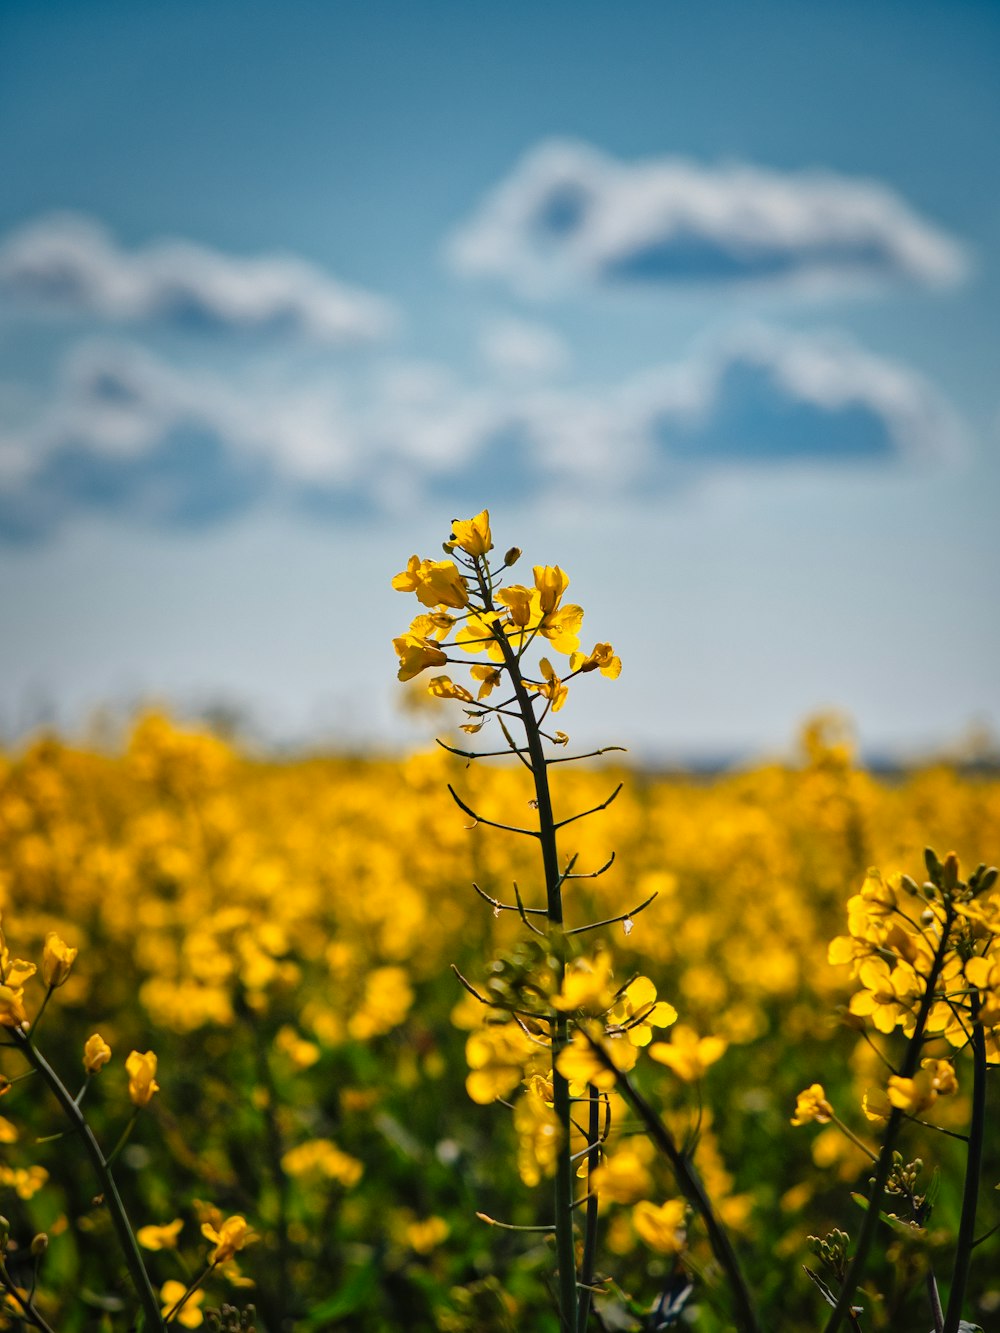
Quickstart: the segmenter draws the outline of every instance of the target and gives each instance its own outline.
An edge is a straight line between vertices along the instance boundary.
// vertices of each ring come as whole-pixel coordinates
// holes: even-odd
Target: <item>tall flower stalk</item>
[[[678,1014],[643,976],[615,988],[606,952],[587,958],[573,951],[577,936],[620,921],[628,934],[635,916],[649,906],[655,894],[612,919],[566,927],[562,893],[567,881],[601,875],[612,862],[590,872],[577,872],[575,857],[560,859],[559,831],[608,807],[622,789],[619,784],[602,803],[562,819],[555,817],[549,779],[552,766],[605,753],[561,754],[569,739],[564,732],[548,730],[550,717],[563,709],[571,681],[593,671],[615,680],[622,666],[609,643],[597,643],[588,654],[579,650],[583,608],[563,601],[570,580],[559,566],[534,566],[532,587],[504,581],[522,553],[514,547],[499,561],[489,559],[493,544],[487,510],[472,519],[455,522],[442,562],[413,557],[392,582],[396,590],[413,593],[425,609],[394,642],[402,682],[443,666],[469,666],[469,655],[486,657],[468,668],[476,694],[444,673],[430,676],[430,694],[462,703],[468,718],[461,729],[474,736],[492,720],[503,737],[503,748],[477,752],[438,742],[467,761],[512,754],[531,773],[536,826],[519,827],[486,818],[448,787],[458,806],[477,823],[537,840],[544,883],[544,907],[527,905],[515,884],[512,904],[479,891],[497,913],[516,910],[528,931],[542,939],[544,960],[536,974],[498,999],[485,996],[463,977],[463,984],[484,1003],[507,1018],[472,1035],[466,1050],[472,1070],[467,1086],[474,1099],[487,1104],[524,1087],[514,1107],[514,1124],[527,1147],[521,1175],[532,1184],[546,1174],[554,1181],[554,1221],[541,1229],[555,1233],[557,1305],[563,1333],[585,1333],[597,1280],[598,1191],[610,1123],[609,1095],[651,1038],[653,1027],[672,1024]],[[729,1242],[686,1158],[678,1152],[671,1161],[688,1202],[701,1214],[717,1257],[732,1284],[740,1329],[757,1333],[750,1298]],[[683,1245],[683,1202],[656,1207],[646,1202],[647,1235],[654,1248],[673,1254]],[[568,670],[558,673],[547,654],[531,665],[538,649],[568,657]],[[580,1162],[586,1186],[578,1198],[574,1193],[574,1176]],[[635,1110],[637,1094],[627,1082],[620,1088]],[[584,1144],[573,1151],[574,1128]]]

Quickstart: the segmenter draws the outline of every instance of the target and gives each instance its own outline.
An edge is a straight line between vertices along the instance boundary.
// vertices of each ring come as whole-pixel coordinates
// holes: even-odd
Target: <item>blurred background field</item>
[[[547,1220],[550,1188],[520,1182],[508,1109],[474,1104],[464,1091],[466,1031],[482,1019],[449,966],[483,987],[520,932],[516,919],[498,919],[470,885],[508,900],[515,878],[529,903],[538,897],[537,870],[514,837],[469,825],[447,796],[446,781],[491,817],[516,821],[529,796],[521,770],[464,764],[439,750],[402,759],[252,756],[212,736],[148,713],[114,753],[79,747],[52,735],[6,755],[0,769],[0,905],[11,954],[33,960],[51,929],[81,950],[70,981],[55,995],[38,1032],[42,1047],[74,1089],[85,1038],[98,1030],[115,1051],[85,1104],[108,1147],[129,1117],[122,1060],[131,1048],[158,1053],[161,1088],[120,1159],[121,1186],[136,1227],[184,1219],[177,1249],[147,1255],[157,1283],[197,1270],[207,1248],[198,1228],[211,1209],[244,1214],[261,1239],[209,1283],[205,1305],[255,1303],[264,1329],[553,1329],[546,1243],[483,1225],[475,1212],[522,1224]],[[574,884],[567,906],[571,921],[617,915],[658,891],[627,937],[619,925],[606,931],[621,979],[645,972],[694,1030],[726,1036],[731,1047],[706,1076],[701,1168],[748,1254],[752,1281],[788,1332],[816,1328],[817,1296],[802,1274],[806,1236],[850,1221],[863,1159],[833,1127],[790,1128],[796,1093],[816,1080],[863,1137],[860,1095],[879,1074],[868,1046],[842,1018],[851,983],[825,956],[869,864],[919,874],[924,844],[957,851],[967,867],[1000,855],[1000,775],[942,763],[881,777],[857,768],[841,724],[825,717],[805,726],[796,759],[698,778],[607,766],[558,773],[556,814],[595,804],[620,779],[625,791],[605,813],[565,831],[562,851],[587,871],[618,855],[606,876]],[[60,1126],[40,1087],[27,1078],[4,1095],[3,1211],[22,1247],[40,1229],[51,1237],[40,1281],[41,1305],[59,1329],[84,1328],[121,1310],[123,1276],[84,1162],[72,1141],[45,1142]],[[634,1236],[626,1209],[610,1205],[603,1216],[604,1270],[647,1307],[655,1299],[668,1265]],[[953,1140],[922,1143],[916,1130],[908,1144],[945,1171],[936,1225],[953,1228],[960,1170]],[[692,1086],[647,1063],[642,1085],[680,1128],[697,1116]],[[995,1241],[976,1250],[973,1285],[986,1329],[1000,1304]],[[710,1275],[697,1294],[700,1329],[724,1329]],[[920,1244],[891,1240],[890,1256],[901,1272],[919,1261]],[[875,1313],[872,1327],[911,1327],[906,1305]],[[674,1194],[669,1174],[653,1163],[658,1198]],[[942,1123],[962,1123],[963,1093]],[[1000,1170],[992,1138],[985,1180]],[[4,1052],[3,1073],[15,1076],[16,1053]]]

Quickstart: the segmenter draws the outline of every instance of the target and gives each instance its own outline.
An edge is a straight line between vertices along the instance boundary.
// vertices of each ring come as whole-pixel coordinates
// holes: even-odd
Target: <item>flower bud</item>
[[[31,1242],[30,1251],[31,1255],[35,1258],[40,1258],[48,1248],[49,1240],[47,1233],[42,1232],[35,1235]]]
[[[504,557],[504,567],[511,567],[520,559],[522,552],[520,548],[514,546],[507,551]]]

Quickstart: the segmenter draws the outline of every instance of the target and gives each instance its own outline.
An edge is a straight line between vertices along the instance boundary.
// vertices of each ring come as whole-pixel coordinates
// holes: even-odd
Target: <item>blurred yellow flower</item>
[[[184,1224],[183,1219],[178,1218],[168,1224],[162,1225],[156,1225],[152,1224],[139,1228],[136,1233],[136,1238],[141,1246],[151,1251],[158,1251],[176,1248],[179,1234]]]
[[[716,1036],[699,1037],[695,1031],[684,1024],[674,1027],[670,1043],[656,1043],[648,1047],[648,1054],[656,1061],[669,1067],[684,1081],[693,1082],[701,1078],[709,1066],[719,1060],[729,1045],[723,1038]]]
[[[227,1218],[217,1227],[207,1222],[203,1224],[201,1229],[204,1237],[213,1243],[215,1247],[209,1256],[209,1262],[214,1265],[226,1262],[247,1245],[257,1239],[242,1215],[234,1215]]]
[[[46,937],[43,951],[42,976],[47,987],[56,988],[64,984],[68,978],[74,962],[78,954],[78,949],[69,947],[55,931],[49,931]]]
[[[137,1051],[132,1051],[126,1061],[126,1068],[129,1078],[128,1092],[131,1100],[138,1108],[147,1106],[155,1093],[160,1090],[155,1078],[157,1067],[157,1056],[150,1051],[143,1054]]]
[[[192,1329],[200,1327],[205,1319],[200,1307],[205,1299],[205,1293],[199,1290],[192,1293],[185,1302],[181,1309],[170,1322],[175,1322],[186,1328]],[[166,1319],[184,1297],[187,1290],[184,1284],[174,1279],[170,1279],[160,1288],[160,1297],[162,1304],[161,1316]]]
[[[800,1126],[813,1122],[824,1124],[830,1122],[834,1115],[834,1109],[827,1099],[823,1085],[816,1083],[798,1094],[794,1116],[790,1123],[794,1126]]]
[[[637,1232],[647,1245],[659,1253],[666,1254],[677,1254],[685,1247],[686,1237],[684,1226],[686,1206],[682,1200],[670,1200],[658,1206],[648,1201],[642,1201],[636,1204],[632,1211],[632,1218]]]
[[[99,1034],[95,1033],[88,1038],[84,1045],[83,1063],[86,1072],[91,1075],[98,1073],[111,1058],[112,1052],[110,1047]]]

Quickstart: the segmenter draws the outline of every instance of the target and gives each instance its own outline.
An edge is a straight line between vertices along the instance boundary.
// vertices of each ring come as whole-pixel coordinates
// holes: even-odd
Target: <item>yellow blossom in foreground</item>
[[[447,675],[433,677],[428,687],[428,692],[433,696],[438,698],[455,700],[469,703],[473,702],[473,696],[466,688],[453,682]]]
[[[152,1224],[139,1228],[136,1233],[136,1237],[140,1245],[151,1251],[158,1251],[176,1248],[179,1234],[184,1225],[183,1219],[178,1218],[168,1224],[162,1225],[156,1225]]]
[[[550,701],[551,711],[556,712],[560,711],[568,696],[568,688],[555,672],[548,658],[540,658],[539,668],[543,678],[542,682],[524,682],[530,689]]]
[[[23,990],[19,987],[14,987],[4,984],[0,984],[0,1025],[11,1027],[18,1027],[27,1022],[27,1015],[23,1003]]]
[[[888,1099],[892,1106],[899,1108],[909,1115],[919,1115],[929,1109],[941,1095],[949,1095],[957,1092],[958,1086],[953,1067],[949,1061],[930,1058],[922,1061],[922,1066],[912,1079],[893,1075],[888,1079]]]
[[[46,936],[43,953],[42,968],[42,977],[47,987],[56,988],[63,985],[68,978],[74,962],[78,954],[78,949],[69,947],[56,932],[50,931]]]
[[[554,997],[552,1002],[555,1008],[563,1012],[570,1013],[583,1011],[597,1018],[607,1012],[615,1002],[615,992],[611,984],[611,960],[609,955],[603,951],[597,953],[593,959],[583,957],[573,960],[567,967],[559,994]]]
[[[200,1327],[205,1320],[200,1307],[205,1299],[205,1292],[196,1290],[188,1298],[179,1312],[171,1321],[191,1329]],[[160,1288],[160,1297],[162,1304],[161,1314],[165,1320],[184,1296],[187,1289],[184,1284],[174,1279],[170,1279]]]
[[[466,1080],[466,1088],[471,1099],[480,1104],[487,1104],[507,1095],[532,1073],[540,1072],[548,1053],[547,1045],[539,1046],[515,1021],[501,1024],[492,1024],[471,1033],[466,1043],[466,1059],[471,1071]]]
[[[662,1254],[677,1254],[684,1248],[686,1241],[684,1225],[686,1206],[682,1200],[670,1200],[659,1206],[647,1201],[638,1202],[632,1210],[632,1217],[637,1233],[649,1247]]]
[[[862,1111],[868,1120],[876,1122],[883,1122],[887,1120],[892,1110],[892,1105],[886,1092],[879,1088],[870,1088],[865,1093],[862,1100]]]
[[[112,1054],[111,1048],[98,1033],[94,1033],[87,1040],[84,1045],[83,1063],[86,1072],[91,1075],[98,1073],[111,1058]]]
[[[831,1103],[827,1100],[824,1087],[817,1083],[798,1094],[795,1113],[790,1123],[794,1126],[801,1126],[814,1121],[823,1124],[827,1123],[835,1116]]]
[[[404,682],[414,678],[427,668],[446,664],[448,659],[445,653],[431,641],[411,634],[407,634],[393,639],[393,646],[400,660],[398,679]]]
[[[653,1182],[646,1165],[631,1147],[617,1152],[591,1175],[591,1185],[599,1196],[621,1204],[630,1204],[647,1197],[652,1190]]]
[[[631,1043],[636,1046],[647,1046],[651,1041],[654,1027],[668,1027],[676,1022],[678,1015],[675,1007],[667,1002],[658,1000],[655,986],[648,977],[638,976],[633,979],[618,997],[610,1012],[610,1020],[617,1026],[622,1028]]]
[[[555,1172],[558,1153],[562,1140],[562,1130],[555,1112],[542,1097],[529,1089],[516,1102],[513,1115],[514,1127],[518,1137],[517,1163],[522,1182],[529,1186],[537,1185],[542,1178],[552,1176]]]
[[[201,1228],[203,1236],[212,1242],[215,1246],[208,1259],[213,1265],[226,1262],[256,1238],[242,1215],[234,1215],[225,1219],[217,1228],[209,1223],[204,1223]]]
[[[655,1043],[649,1047],[649,1055],[658,1062],[667,1066],[684,1081],[693,1082],[701,1078],[709,1066],[719,1060],[729,1045],[723,1038],[716,1036],[699,1037],[695,1031],[686,1025],[679,1025],[674,1028],[671,1043]]]
[[[451,538],[445,545],[450,549],[459,548],[469,555],[476,557],[484,557],[493,547],[490,525],[489,511],[485,509],[470,520],[453,520]]]
[[[155,1093],[160,1090],[155,1078],[157,1067],[157,1056],[150,1051],[143,1054],[137,1051],[132,1051],[126,1061],[126,1068],[129,1078],[128,1095],[135,1106],[140,1107],[147,1106]]]
[[[585,673],[597,670],[610,679],[616,679],[620,676],[622,667],[620,658],[615,655],[610,643],[597,643],[590,654],[572,653],[570,657],[571,671]]]
[[[633,1068],[638,1058],[638,1049],[622,1037],[604,1038],[595,1029],[590,1037],[578,1027],[570,1044],[563,1049],[556,1062],[559,1072],[572,1084],[581,1088],[590,1084],[602,1091],[610,1091],[616,1084],[616,1072],[627,1072]]]

